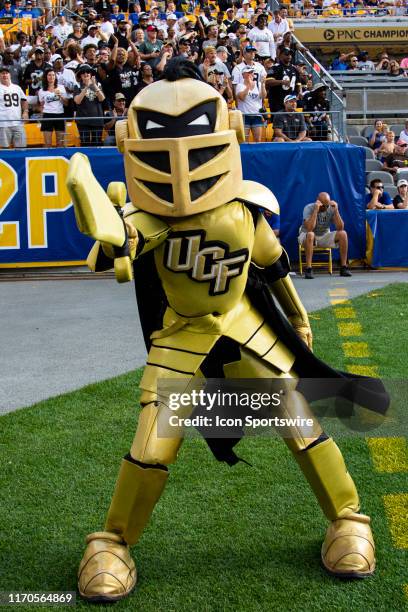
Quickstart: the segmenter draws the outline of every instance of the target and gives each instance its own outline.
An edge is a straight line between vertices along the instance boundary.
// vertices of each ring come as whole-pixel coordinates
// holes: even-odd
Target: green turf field
[[[407,472],[376,473],[365,438],[348,438],[338,440],[362,498],[363,511],[371,515],[377,546],[378,569],[374,577],[364,581],[342,582],[327,576],[319,565],[320,547],[327,525],[303,477],[285,445],[279,439],[249,438],[240,442],[238,454],[253,464],[252,468],[240,463],[232,469],[215,462],[202,439],[186,440],[176,465],[172,466],[169,484],[140,543],[133,551],[139,571],[139,584],[130,598],[115,605],[115,610],[152,612],[191,611],[319,610],[364,612],[405,610],[408,604],[403,589],[408,582],[407,551],[394,547],[382,498],[385,494],[408,493]],[[140,372],[133,372],[1,417],[1,540],[0,591],[66,591],[75,589],[77,567],[82,554],[85,534],[102,528],[121,458],[128,451],[135,429],[138,395],[136,390]],[[351,301],[363,329],[362,339],[370,346],[370,357],[360,358],[361,363],[378,366],[381,377],[406,378],[408,285],[395,285]],[[347,367],[333,307],[314,313],[311,320],[315,338],[315,352],[337,367]],[[89,606],[79,601],[77,610]],[[19,606],[29,611],[36,607]]]

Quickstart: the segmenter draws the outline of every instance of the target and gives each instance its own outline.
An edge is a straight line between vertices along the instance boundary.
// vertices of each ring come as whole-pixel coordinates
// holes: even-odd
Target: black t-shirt
[[[235,19],[232,20],[226,19],[223,22],[227,29],[227,33],[236,33],[240,25],[241,25],[239,21]]]
[[[129,42],[126,36],[121,33],[120,34],[119,28],[115,34],[115,35],[118,41],[118,47],[126,50],[126,52],[129,47]]]
[[[402,197],[398,194],[394,197],[393,202],[393,204],[394,208],[398,209],[398,205],[402,203],[403,203],[403,201]]]
[[[139,71],[126,62],[122,68],[116,67],[108,72],[107,85],[107,90],[109,93],[109,97],[112,101],[116,93],[123,93],[126,99],[126,106],[128,106],[136,94],[136,89],[138,82]]]
[[[310,119],[312,123],[322,122],[328,120],[328,115],[327,117],[326,112],[330,110],[329,100],[316,101],[312,95],[304,102],[303,111],[312,113]]]
[[[306,131],[306,127],[303,115],[294,111],[289,113],[283,113],[279,114],[274,117],[273,122],[274,129],[280,128],[285,135],[292,140],[295,140],[298,136],[301,131]]]
[[[287,84],[268,87],[268,98],[271,112],[281,111],[284,107],[283,101],[286,96],[294,94],[297,80],[297,70],[292,65],[286,66],[283,64],[278,64],[277,66],[273,66],[267,75],[277,80],[283,80],[285,76],[289,78]]]
[[[95,127],[103,125],[103,114],[102,103],[98,101],[96,94],[93,90],[88,89],[87,93],[80,104],[75,104],[77,120],[86,125]],[[73,93],[74,97],[81,93],[83,88],[79,86],[76,86]]]
[[[45,68],[52,68],[51,64],[44,62],[39,66],[33,61],[31,61],[26,67],[24,74],[24,82],[31,81],[28,85],[29,90],[27,95],[33,96],[37,95],[42,86],[42,79]]]
[[[79,37],[75,35],[73,34],[75,33],[70,33],[67,38],[70,40],[72,40],[80,44],[83,38],[85,38],[85,35],[83,34]]]

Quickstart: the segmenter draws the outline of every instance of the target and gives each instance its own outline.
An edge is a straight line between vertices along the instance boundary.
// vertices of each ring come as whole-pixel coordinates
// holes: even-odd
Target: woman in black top
[[[102,146],[103,114],[102,103],[105,97],[102,91],[98,86],[96,82],[94,70],[87,64],[81,64],[77,70],[76,75],[79,85],[74,88],[74,102],[76,106],[76,119],[81,142],[81,146]]]
[[[394,197],[393,202],[394,208],[399,209],[408,209],[408,181],[404,179],[400,179],[397,183],[398,194]]]

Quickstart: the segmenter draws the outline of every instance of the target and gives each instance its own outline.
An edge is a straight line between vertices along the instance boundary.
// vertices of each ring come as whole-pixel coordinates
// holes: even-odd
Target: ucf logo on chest
[[[209,282],[209,295],[218,295],[228,292],[230,280],[242,274],[243,268],[249,256],[249,250],[245,248],[230,252],[228,244],[219,240],[211,241],[205,241],[206,234],[204,230],[192,230],[172,233],[166,242],[164,256],[164,267],[176,273],[185,273],[193,280],[199,282]]]

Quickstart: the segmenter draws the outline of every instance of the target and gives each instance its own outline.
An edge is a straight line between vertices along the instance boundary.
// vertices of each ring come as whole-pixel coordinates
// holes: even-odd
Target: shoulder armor
[[[126,217],[138,211],[140,209],[138,209],[130,202],[124,205],[122,209],[123,215],[125,217]]]
[[[279,215],[280,211],[278,201],[270,189],[261,184],[254,181],[244,180],[242,183],[242,187],[235,198],[243,201],[246,203],[254,204],[257,206]]]

